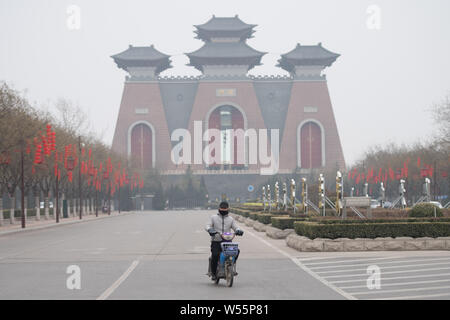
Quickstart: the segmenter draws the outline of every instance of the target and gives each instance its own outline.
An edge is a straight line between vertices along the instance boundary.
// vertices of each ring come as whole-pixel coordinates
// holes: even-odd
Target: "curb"
[[[302,252],[344,252],[367,251],[421,251],[442,250],[446,251],[450,250],[450,237],[426,238],[412,238],[408,237],[388,238],[380,238],[370,239],[366,238],[350,239],[346,238],[342,239],[331,239],[319,238],[312,240],[308,238],[294,234],[290,234],[285,240],[287,246]]]
[[[56,223],[56,222],[39,226],[32,227],[34,226],[24,228],[5,231],[0,231],[0,237],[17,233],[21,233],[30,231],[34,231],[44,229],[52,228],[60,226],[69,225],[73,224],[93,221],[97,221],[102,219],[109,218],[118,217],[132,214],[136,213],[133,211],[125,213],[117,214],[112,215],[100,216],[94,219],[76,220]]]

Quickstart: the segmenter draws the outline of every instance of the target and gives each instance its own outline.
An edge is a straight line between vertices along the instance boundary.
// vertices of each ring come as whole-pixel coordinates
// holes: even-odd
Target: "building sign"
[[[316,113],[318,112],[318,108],[317,107],[313,107],[309,106],[308,107],[304,107],[304,112],[307,113]]]
[[[136,108],[135,110],[135,114],[148,114],[149,112],[148,108]]]
[[[232,88],[234,89],[216,89],[216,95],[217,97],[221,97],[236,96],[236,89]]]

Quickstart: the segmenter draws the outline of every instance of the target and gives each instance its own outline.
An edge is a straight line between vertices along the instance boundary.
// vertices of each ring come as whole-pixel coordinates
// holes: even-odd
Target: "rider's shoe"
[[[212,281],[218,280],[217,279],[216,275],[212,275],[211,278]]]
[[[238,274],[235,270],[234,275],[235,276],[239,275]]]

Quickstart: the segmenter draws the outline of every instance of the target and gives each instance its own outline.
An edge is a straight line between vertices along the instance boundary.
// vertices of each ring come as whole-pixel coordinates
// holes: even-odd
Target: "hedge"
[[[434,217],[435,212],[437,217],[442,217],[443,215],[442,210],[435,205],[434,205],[430,203],[421,203],[414,206],[409,213],[409,217]]]
[[[279,215],[275,215],[267,213],[262,213],[258,215],[257,218],[258,221],[264,224],[271,224],[271,221],[272,217],[279,217]]]
[[[249,212],[249,216],[248,217],[254,220],[258,220],[258,215],[262,214],[260,213],[262,212]]]
[[[444,222],[450,222],[450,218],[409,218],[403,219],[399,218],[383,219],[344,219],[346,220],[338,219],[322,219],[315,217],[307,219],[310,221],[315,222],[321,224],[356,224],[379,223],[404,223],[409,222],[407,223],[418,222],[437,222],[435,223]]]
[[[276,216],[272,216],[271,219],[271,223],[273,227],[284,230],[287,229],[293,229],[294,227],[294,222],[297,221],[304,221],[308,218],[304,217],[292,217],[286,216],[282,217]]]
[[[27,217],[31,217],[36,216],[36,210],[33,208],[28,208],[27,211]],[[4,209],[3,212],[3,218],[6,219],[10,219],[10,209]],[[22,214],[22,213],[21,209],[15,209],[14,213],[14,217],[16,218],[20,218]],[[41,208],[40,211],[41,216],[45,215],[45,209]],[[52,215],[53,215],[53,208],[49,208],[49,214]],[[62,207],[60,210],[62,216]]]
[[[327,238],[331,239],[342,238],[348,238],[352,239],[356,238],[399,237],[411,237],[415,238],[420,237],[445,237],[450,236],[450,222],[425,222],[403,223],[376,223],[324,224],[320,224],[316,222],[304,222],[298,221],[294,223],[294,227],[297,234],[311,239],[320,238]]]

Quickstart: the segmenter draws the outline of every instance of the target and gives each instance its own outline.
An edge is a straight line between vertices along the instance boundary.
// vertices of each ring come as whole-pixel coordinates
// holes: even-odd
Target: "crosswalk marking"
[[[404,265],[396,266],[391,266],[381,267],[379,268],[383,270],[386,269],[407,268],[412,267],[419,267],[433,265],[449,265],[450,268],[450,262],[439,262],[437,263],[417,264]],[[367,266],[366,268],[352,269],[340,270],[322,271],[318,271],[320,272],[314,271],[318,274],[333,273],[340,273],[356,271],[363,271],[367,270]]]
[[[448,258],[443,258],[427,259],[407,260],[393,261],[377,263],[377,265],[381,267],[381,265],[390,264],[406,263],[411,262],[431,261],[438,261],[443,260],[450,261],[450,257]],[[313,270],[332,268],[335,268],[356,267],[370,264],[368,263],[363,263],[359,264],[345,265],[331,266],[327,266],[317,267],[309,268]],[[307,266],[310,264],[306,264]]]

